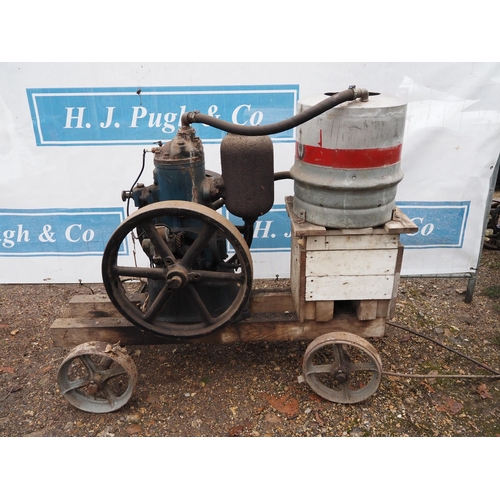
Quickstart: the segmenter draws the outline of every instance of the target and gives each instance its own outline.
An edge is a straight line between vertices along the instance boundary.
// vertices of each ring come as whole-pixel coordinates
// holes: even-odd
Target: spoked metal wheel
[[[132,358],[118,347],[113,348],[104,342],[88,342],[75,347],[63,361],[58,372],[58,384],[61,393],[70,404],[84,411],[95,413],[105,413],[117,410],[125,405],[130,399],[138,379],[137,369]]]
[[[104,252],[102,265],[103,281],[110,299],[122,315],[141,329],[163,337],[176,338],[190,338],[208,334],[224,326],[236,318],[247,304],[251,290],[253,269],[250,252],[246,243],[240,233],[230,221],[212,209],[199,204],[185,201],[166,201],[153,204],[140,209],[122,223],[113,234]],[[135,266],[124,265],[120,259],[120,247],[132,238],[139,240],[148,257],[146,261]],[[148,291],[140,297],[129,291],[125,283],[131,277],[148,283]],[[226,248],[226,241],[230,246],[230,252]]]
[[[375,393],[381,381],[382,369],[381,359],[376,350],[368,341],[356,335],[345,332],[336,332],[323,335],[311,342],[305,352],[302,366],[304,379],[315,392],[326,400],[338,403],[357,403],[366,399]]]

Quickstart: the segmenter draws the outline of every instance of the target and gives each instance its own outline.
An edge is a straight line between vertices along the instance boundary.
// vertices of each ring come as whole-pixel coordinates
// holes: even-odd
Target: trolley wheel
[[[184,201],[165,201],[155,203],[140,209],[128,218],[117,228],[107,244],[102,261],[103,282],[110,299],[120,313],[135,325],[158,336],[179,339],[202,336],[221,328],[237,318],[247,304],[250,295],[253,273],[251,256],[248,246],[235,226],[227,219],[212,209],[196,203]],[[196,229],[193,233],[193,240],[182,255],[174,254],[164,236],[165,229],[156,222],[170,217],[187,219]],[[124,247],[128,239],[135,234],[137,238],[146,238],[161,262],[153,267],[150,262],[133,268],[120,263],[120,248]],[[234,254],[218,264],[217,269],[208,270],[200,269],[197,260],[204,251],[209,251],[217,238],[226,240],[230,245]],[[131,277],[144,281],[153,280],[160,289],[154,299],[150,300],[148,295],[142,303],[137,304],[137,297],[124,286],[125,280]],[[171,305],[189,303],[192,309],[191,314],[184,316],[181,311],[176,315],[165,312]],[[224,304],[218,301],[216,296],[224,294]],[[207,288],[213,292],[207,293]]]
[[[368,398],[375,393],[381,381],[382,369],[381,359],[376,350],[368,341],[356,335],[345,332],[336,332],[323,335],[317,338],[309,344],[304,355],[302,368],[304,378],[313,391],[325,399],[337,403],[358,403]]]
[[[117,410],[125,405],[130,399],[138,379],[137,367],[131,357],[118,346],[112,346],[104,342],[86,342],[72,349],[60,366],[57,378],[60,392],[69,403],[83,411],[95,413],[105,413]]]

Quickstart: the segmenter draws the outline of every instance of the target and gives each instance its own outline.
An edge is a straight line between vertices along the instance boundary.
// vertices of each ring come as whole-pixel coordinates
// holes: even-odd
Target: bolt
[[[169,284],[170,288],[176,289],[181,287],[182,283],[182,278],[179,276],[173,276],[170,280]]]
[[[343,370],[338,370],[335,374],[335,379],[340,383],[345,383],[348,379],[348,374],[342,371]]]

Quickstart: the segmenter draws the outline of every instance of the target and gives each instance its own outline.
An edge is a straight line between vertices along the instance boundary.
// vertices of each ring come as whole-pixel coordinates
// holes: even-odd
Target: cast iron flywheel
[[[176,200],[155,203],[138,210],[121,224],[112,235],[103,254],[102,269],[103,282],[110,299],[120,313],[132,323],[141,329],[163,337],[183,339],[202,336],[214,332],[237,318],[248,303],[253,277],[252,260],[248,246],[235,226],[223,216],[210,208],[196,203]],[[134,241],[140,241],[154,257],[136,265],[124,264],[123,249],[132,245]],[[175,236],[166,234],[171,230],[161,221],[185,220],[186,228]],[[227,254],[215,258],[221,241],[227,242]],[[149,283],[140,294],[129,285],[134,282]],[[217,264],[203,266],[199,263],[210,254]],[[182,247],[182,251],[177,251],[176,247]],[[138,254],[143,253],[139,246]]]

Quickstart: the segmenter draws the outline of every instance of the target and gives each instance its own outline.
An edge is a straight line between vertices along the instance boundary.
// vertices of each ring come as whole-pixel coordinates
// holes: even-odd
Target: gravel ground
[[[366,401],[351,406],[327,402],[312,392],[308,385],[298,383],[301,360],[307,344],[303,342],[287,342],[220,345],[167,345],[131,347],[127,348],[138,368],[139,380],[133,396],[125,407],[113,413],[103,414],[85,413],[68,404],[59,392],[56,375],[67,349],[53,347],[49,327],[56,318],[68,316],[68,302],[73,295],[90,293],[85,285],[1,285],[0,291],[0,436],[500,436],[500,386],[498,381],[478,379],[414,379],[385,374],[376,393]],[[472,304],[464,303],[466,279],[402,279],[400,285],[395,322],[424,334],[495,369],[500,371],[500,251],[485,250]],[[479,366],[413,333],[388,326],[385,338],[370,340],[382,357],[384,372],[424,374],[492,375]],[[103,292],[102,285],[88,285],[96,293]]]

